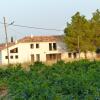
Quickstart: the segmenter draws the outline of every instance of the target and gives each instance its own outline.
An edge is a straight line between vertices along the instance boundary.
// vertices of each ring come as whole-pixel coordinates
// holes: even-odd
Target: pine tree
[[[78,12],[73,16],[72,17],[71,23],[67,23],[67,26],[64,31],[65,35],[65,39],[64,39],[67,46],[68,50],[72,51],[76,51],[77,53],[78,49],[79,49],[81,50],[79,51],[85,52],[85,58],[86,56],[87,51],[93,51],[95,50],[95,46],[93,44],[93,40],[92,42],[93,38],[93,30],[91,29],[91,25],[89,21],[84,17],[86,16],[81,16],[79,12]],[[78,47],[78,36],[79,38],[79,48]]]

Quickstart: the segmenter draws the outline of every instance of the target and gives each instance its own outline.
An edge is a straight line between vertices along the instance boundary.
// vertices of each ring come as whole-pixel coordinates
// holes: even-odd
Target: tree
[[[64,31],[65,35],[64,39],[67,46],[68,50],[73,51],[77,51],[75,52],[79,51],[79,49],[85,53],[85,57],[87,57],[86,55],[87,51],[91,51],[95,50],[95,46],[93,46],[93,41],[92,43],[93,36],[91,28],[90,30],[91,26],[90,28],[90,22],[84,17],[86,16],[81,16],[79,12],[78,12],[73,16],[72,17],[71,23],[67,23],[67,26]],[[79,39],[79,45],[78,42],[78,37]]]
[[[94,33],[93,37],[94,45],[98,48],[100,48],[100,12],[97,8],[96,12],[93,13],[93,16],[90,21],[91,25],[91,29],[93,29],[93,35]]]

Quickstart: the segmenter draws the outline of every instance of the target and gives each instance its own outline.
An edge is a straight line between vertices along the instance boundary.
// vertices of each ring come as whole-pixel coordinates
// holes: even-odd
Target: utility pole
[[[7,52],[8,60],[8,65],[9,63],[9,53],[8,44],[8,40],[7,29],[7,25],[5,17],[3,17],[4,21],[4,27],[6,39]]]
[[[80,60],[80,39],[78,35],[78,48],[79,58]]]

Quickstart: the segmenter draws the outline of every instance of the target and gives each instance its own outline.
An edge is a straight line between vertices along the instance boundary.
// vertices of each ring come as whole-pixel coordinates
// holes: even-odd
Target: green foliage
[[[6,86],[8,90],[8,94],[2,98],[5,98],[2,100],[99,100],[100,98],[100,62],[94,61],[96,62],[92,62],[85,60],[81,60],[83,61],[77,61],[73,62],[65,63],[62,61],[57,62],[59,63],[54,64],[51,66],[47,66],[40,62],[36,62],[35,64],[30,65],[30,71],[26,71],[21,69],[21,67],[12,67],[7,68],[6,70],[0,69],[0,86]]]
[[[78,36],[79,38],[80,50],[82,51],[86,51],[90,50],[91,51],[95,49],[95,48],[92,44],[91,39],[92,41],[92,30],[90,28],[90,24],[86,18],[84,17],[86,16],[81,16],[79,12],[77,12],[73,17],[72,15],[72,19],[70,24],[68,23],[66,28],[65,29],[64,33],[65,31],[65,42],[69,50],[73,51],[77,51],[78,49]]]
[[[85,16],[79,14],[81,13],[77,12],[73,17],[72,15],[72,19],[70,23],[67,23],[67,26],[64,31],[65,35],[65,39],[64,39],[68,49],[71,51],[78,51],[79,48],[81,52],[82,51],[84,52],[89,51],[96,51],[97,47],[100,47],[100,12],[98,9],[94,14],[93,12],[93,17],[89,20],[85,18]],[[79,37],[79,41],[78,43],[78,39]]]
[[[100,47],[100,12],[97,8],[96,12],[93,13],[93,16],[90,22],[91,26],[92,30],[93,28],[93,34],[94,32],[93,37],[94,45],[97,45],[95,46]]]

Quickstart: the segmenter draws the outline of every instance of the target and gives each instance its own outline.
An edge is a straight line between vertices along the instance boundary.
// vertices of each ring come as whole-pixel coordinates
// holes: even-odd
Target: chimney
[[[18,41],[18,40],[16,40],[15,42],[17,45]]]
[[[5,47],[7,47],[7,44],[5,44]]]
[[[31,35],[31,38],[33,38],[33,35]]]
[[[12,36],[11,39],[11,43],[15,42],[14,41]]]

